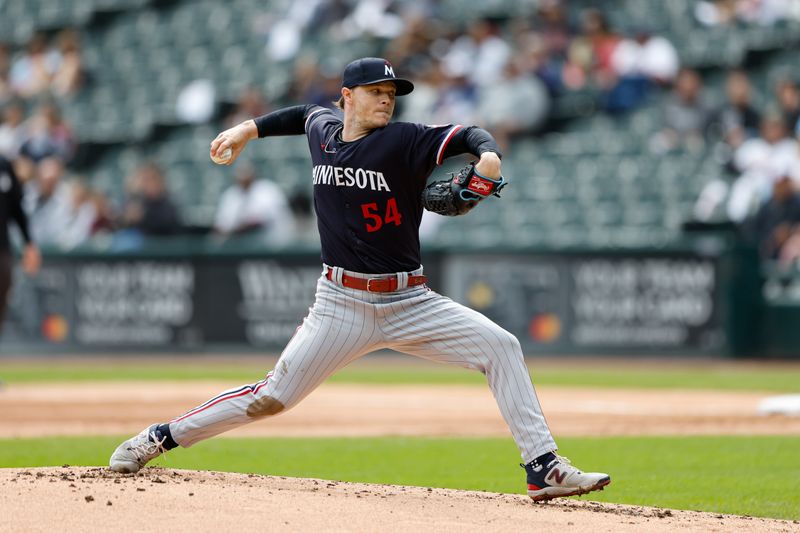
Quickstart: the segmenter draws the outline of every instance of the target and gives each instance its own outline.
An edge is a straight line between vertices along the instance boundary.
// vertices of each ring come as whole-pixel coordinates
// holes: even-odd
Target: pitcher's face
[[[355,115],[356,123],[366,129],[373,129],[386,126],[392,117],[395,105],[396,89],[394,82],[387,81],[367,85],[354,87],[350,92],[352,100],[352,110]]]

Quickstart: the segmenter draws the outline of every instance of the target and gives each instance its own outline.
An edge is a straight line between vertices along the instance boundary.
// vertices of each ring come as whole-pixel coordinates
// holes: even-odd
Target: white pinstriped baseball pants
[[[376,293],[346,288],[336,283],[343,272],[350,276],[366,278],[376,276],[347,271],[337,267],[334,271],[334,281],[321,277],[317,284],[316,301],[301,326],[285,348],[274,370],[262,381],[226,391],[170,422],[170,430],[174,440],[184,447],[261,418],[263,414],[279,414],[269,407],[254,416],[254,405],[275,405],[273,399],[280,403],[283,412],[294,406],[334,373],[356,359],[372,351],[387,348],[434,361],[474,369],[484,373],[503,417],[508,425],[526,463],[556,448],[528,373],[519,342],[514,336],[481,314],[432,291],[424,286],[401,288],[391,293]],[[422,268],[410,274],[421,275]]]

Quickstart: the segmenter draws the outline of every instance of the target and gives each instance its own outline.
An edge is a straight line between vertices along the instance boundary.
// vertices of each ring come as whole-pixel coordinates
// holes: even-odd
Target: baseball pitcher
[[[311,156],[314,200],[321,242],[323,267],[312,308],[282,353],[276,366],[262,381],[228,390],[169,422],[152,425],[119,446],[110,458],[110,469],[119,472],[136,472],[152,459],[174,447],[184,447],[254,421],[278,415],[293,407],[335,372],[371,351],[387,348],[426,359],[474,369],[484,374],[523,457],[529,496],[537,501],[599,490],[611,482],[608,474],[583,473],[559,455],[529,376],[518,339],[486,317],[428,289],[421,262],[418,231],[424,208],[446,215],[462,215],[504,187],[500,152],[491,134],[476,126],[447,125],[429,126],[391,121],[396,98],[414,90],[411,81],[397,77],[390,62],[379,58],[361,58],[346,66],[338,106],[343,110],[343,119],[329,109],[312,105],[285,108],[242,123],[219,134],[210,145],[211,158],[231,165],[252,139],[282,135],[306,135]],[[426,185],[427,178],[445,158],[467,153],[478,159],[449,180]]]

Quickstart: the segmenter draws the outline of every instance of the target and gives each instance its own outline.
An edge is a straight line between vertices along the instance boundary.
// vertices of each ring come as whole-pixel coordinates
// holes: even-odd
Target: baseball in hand
[[[232,151],[230,148],[226,148],[222,153],[218,153],[216,157],[215,156],[211,156],[212,161],[217,164],[224,164],[228,162],[232,156]]]

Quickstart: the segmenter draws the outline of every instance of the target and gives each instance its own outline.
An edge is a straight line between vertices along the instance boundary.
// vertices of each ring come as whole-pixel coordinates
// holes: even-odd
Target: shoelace
[[[545,467],[549,470],[555,463],[560,463],[566,466],[566,470],[571,470],[580,473],[580,470],[573,466],[568,458],[561,456],[557,454],[553,454],[555,455],[555,459],[548,463],[549,464]]]
[[[143,444],[129,448],[139,462],[140,461],[147,456],[155,454],[157,452],[163,454],[167,451],[163,445],[166,439],[166,435],[159,441],[155,432],[153,431],[144,436],[145,440]]]
[[[551,462],[547,464],[546,468],[550,468],[551,466],[557,462],[559,462],[569,466],[572,467],[571,462],[568,458],[558,455],[560,454],[555,454],[554,453],[555,457]]]

